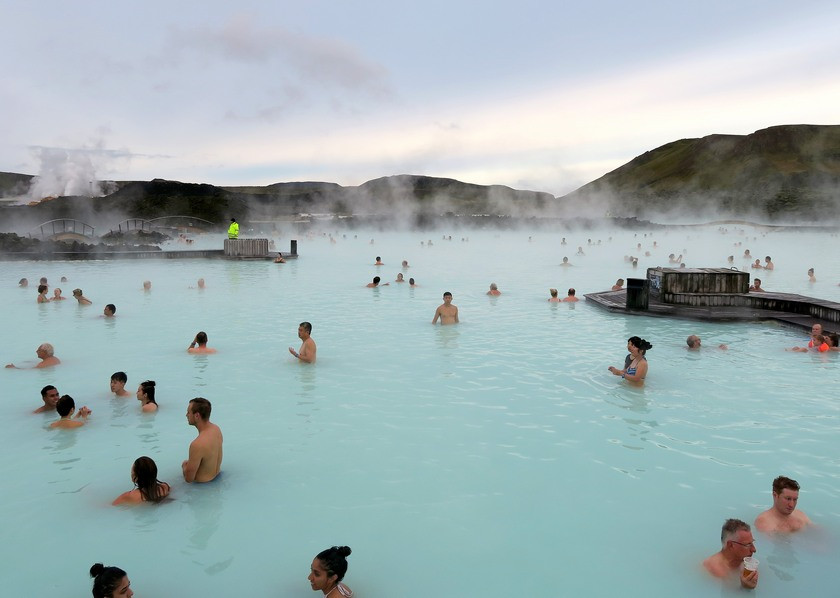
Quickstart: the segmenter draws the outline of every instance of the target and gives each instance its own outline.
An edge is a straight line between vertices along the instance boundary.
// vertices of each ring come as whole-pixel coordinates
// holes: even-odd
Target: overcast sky
[[[745,134],[776,124],[840,124],[840,1],[708,0],[701,2],[437,1],[412,2],[360,0],[135,2],[38,0],[33,2],[0,0],[4,25],[0,41],[0,170],[44,175],[60,184],[69,177],[132,180],[158,178],[229,185],[315,180],[354,185],[388,174],[420,174],[564,194],[647,151],[676,139],[719,133]]]

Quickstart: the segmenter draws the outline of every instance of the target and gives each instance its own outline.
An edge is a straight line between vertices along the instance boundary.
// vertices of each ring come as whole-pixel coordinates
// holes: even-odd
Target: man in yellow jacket
[[[237,223],[235,218],[231,218],[231,223],[228,230],[228,239],[238,239],[239,229],[239,224]]]

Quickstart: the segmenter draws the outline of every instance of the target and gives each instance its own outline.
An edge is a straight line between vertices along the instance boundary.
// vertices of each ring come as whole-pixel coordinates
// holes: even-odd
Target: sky
[[[840,3],[835,1],[715,0],[688,3],[603,1],[579,2],[531,0],[388,2],[369,0],[249,1],[106,2],[0,1],[4,24],[0,42],[0,171],[40,175],[39,196],[81,193],[95,180],[147,180],[158,178],[223,185],[261,185],[292,181],[324,181],[354,186],[383,175],[411,174],[446,177],[479,184],[495,184],[562,195],[665,143],[712,134],[744,134],[781,124],[840,124]]]

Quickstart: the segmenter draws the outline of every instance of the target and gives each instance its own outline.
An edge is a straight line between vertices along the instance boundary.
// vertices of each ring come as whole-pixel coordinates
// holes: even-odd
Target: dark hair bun
[[[639,348],[646,351],[651,349],[653,345],[644,339],[642,339],[640,343],[640,344]]]
[[[90,576],[95,578],[103,572],[105,568],[103,564],[101,563],[95,563],[90,569]]]
[[[337,552],[340,556],[345,557],[349,556],[351,554],[351,550],[349,547],[345,546],[340,546],[342,547],[337,547]]]

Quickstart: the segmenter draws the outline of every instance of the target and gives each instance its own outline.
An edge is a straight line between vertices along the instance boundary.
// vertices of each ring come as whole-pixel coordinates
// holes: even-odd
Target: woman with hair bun
[[[100,563],[96,563],[90,569],[90,576],[94,579],[92,591],[93,598],[131,598],[134,594],[130,587],[130,581],[127,576],[126,572],[118,567],[106,567]]]
[[[136,393],[137,398],[141,403],[141,409],[143,412],[150,413],[157,411],[158,405],[155,400],[155,382],[147,380],[148,381],[141,382]]]
[[[112,505],[129,504],[139,504],[143,502],[158,503],[168,496],[171,489],[169,483],[157,481],[157,466],[151,457],[143,456],[135,460],[131,470],[131,479],[137,488],[125,492],[113,501]]]
[[[352,598],[353,594],[352,590],[341,582],[348,568],[346,559],[351,553],[351,549],[346,546],[334,546],[319,553],[312,562],[311,571],[308,577],[313,591],[321,590],[325,598]]]
[[[637,386],[642,386],[648,370],[648,364],[645,355],[646,351],[652,348],[652,344],[645,340],[637,336],[629,337],[627,348],[630,354],[626,360],[624,369],[619,369],[613,366],[608,368],[614,375],[619,376],[631,383]]]

